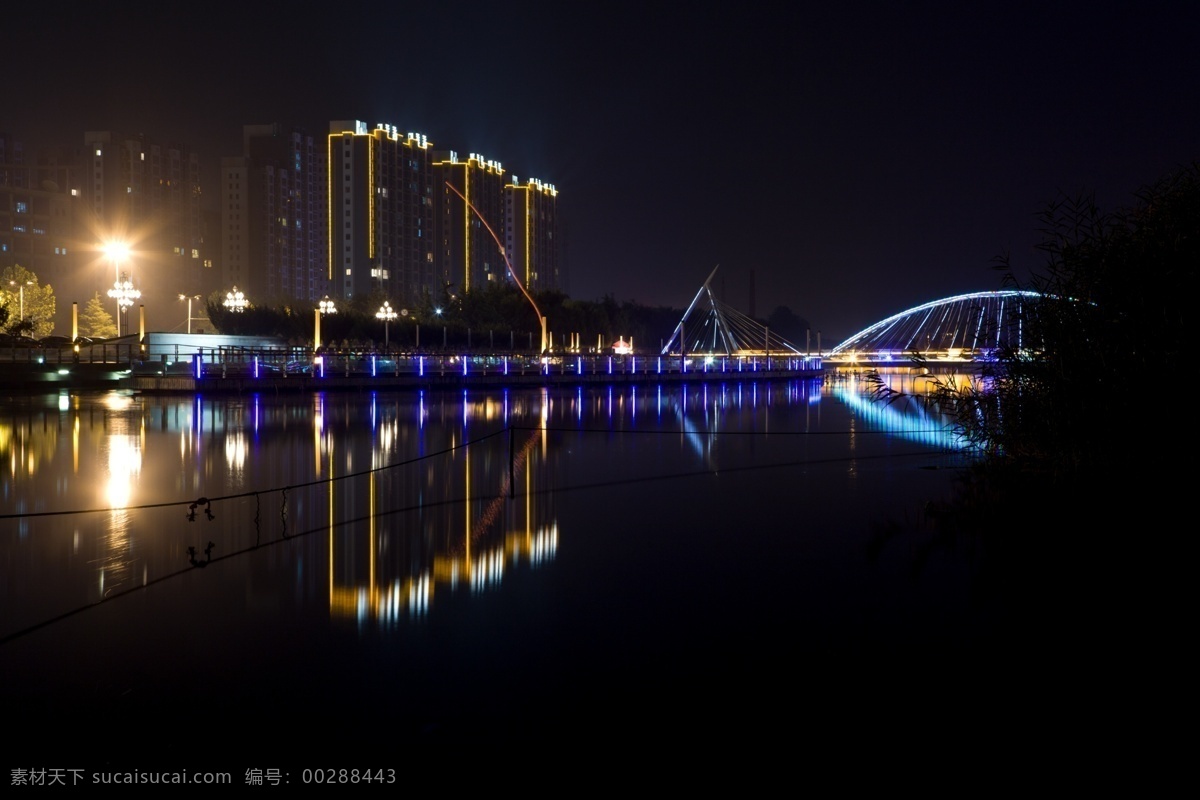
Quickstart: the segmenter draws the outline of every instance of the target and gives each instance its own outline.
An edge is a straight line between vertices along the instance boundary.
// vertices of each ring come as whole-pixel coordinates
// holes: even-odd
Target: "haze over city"
[[[331,119],[357,119],[426,134],[437,147],[484,154],[518,176],[548,181],[558,187],[568,295],[683,308],[718,264],[714,287],[725,301],[763,316],[783,304],[823,333],[827,346],[894,312],[953,294],[1000,288],[994,260],[1007,252],[1019,268],[1036,267],[1037,216],[1056,196],[1092,191],[1104,211],[1132,204],[1134,191],[1197,155],[1197,13],[1182,4],[1064,3],[988,6],[937,3],[906,7],[874,3],[712,6],[464,3],[425,6],[348,3],[330,7],[207,4],[188,11],[119,3],[51,15],[28,7],[8,12],[10,76],[0,106],[0,129],[31,146],[46,143],[79,146],[86,130],[122,130],[186,143],[216,167],[221,156],[239,153],[243,125],[284,122],[324,135]]]

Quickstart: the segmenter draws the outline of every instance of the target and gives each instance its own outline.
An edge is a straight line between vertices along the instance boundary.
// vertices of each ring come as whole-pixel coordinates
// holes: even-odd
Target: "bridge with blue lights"
[[[729,357],[820,357],[825,364],[877,364],[912,363],[915,356],[923,360],[962,363],[985,360],[1006,349],[1023,349],[1022,305],[1042,297],[1038,292],[1011,290],[973,292],[935,300],[894,314],[849,337],[826,352],[822,350],[819,338],[814,351],[811,340],[800,346],[785,339],[747,315],[720,301],[710,289],[715,269],[692,300],[661,354],[702,354]]]

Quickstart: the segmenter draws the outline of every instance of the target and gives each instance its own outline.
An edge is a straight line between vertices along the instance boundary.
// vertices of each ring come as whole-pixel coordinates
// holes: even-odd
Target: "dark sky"
[[[437,147],[499,160],[510,173],[553,183],[559,189],[571,296],[684,307],[718,264],[713,286],[724,300],[740,308],[765,316],[780,304],[807,319],[827,347],[891,313],[957,293],[1001,288],[994,260],[1007,252],[1022,271],[1036,265],[1037,214],[1059,195],[1093,191],[1105,211],[1131,204],[1136,189],[1200,157],[1200,15],[1186,3],[1115,3],[1085,3],[782,3],[660,4],[582,3],[207,3],[183,13],[178,5],[111,3],[24,19],[7,10],[0,130],[31,143],[42,135],[77,146],[86,130],[132,130],[183,143],[212,158],[239,153],[242,125],[281,121],[306,125],[322,136],[333,119],[357,119],[426,134]]]

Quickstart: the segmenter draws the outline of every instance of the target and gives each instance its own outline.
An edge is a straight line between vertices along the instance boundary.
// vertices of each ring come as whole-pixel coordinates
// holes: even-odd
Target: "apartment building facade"
[[[314,304],[331,291],[328,270],[326,227],[325,155],[318,139],[309,133],[277,123],[244,126],[242,155],[222,158],[220,175],[221,285],[227,291],[236,288],[257,304],[275,306],[297,301]]]

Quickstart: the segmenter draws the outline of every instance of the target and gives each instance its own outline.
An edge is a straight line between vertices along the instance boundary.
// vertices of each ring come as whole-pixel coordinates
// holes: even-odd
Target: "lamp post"
[[[122,316],[127,309],[133,305],[134,301],[141,296],[141,292],[135,289],[130,279],[124,274],[120,274],[114,284],[114,288],[108,291],[108,295],[116,300],[117,306],[117,329],[118,337],[122,336]]]
[[[10,280],[10,285],[18,286],[19,294],[19,309],[20,317],[19,321],[24,321],[24,289],[26,285],[32,286],[35,282],[32,280],[27,280],[23,283],[18,284],[18,282],[14,280]]]
[[[388,348],[388,324],[397,317],[396,311],[391,307],[389,302],[385,300],[383,304],[375,316],[384,321],[385,327],[385,352]]]
[[[191,295],[179,294],[178,296],[179,300],[186,300],[188,308],[187,323],[187,333],[191,334],[192,308],[192,301],[201,299],[201,295]]]
[[[119,265],[121,261],[128,257],[129,253],[128,245],[123,242],[115,241],[110,241],[105,244],[103,249],[112,262],[114,269],[114,276],[116,284],[113,289],[119,289],[119,285],[121,281],[121,274],[119,269]],[[117,299],[117,319],[118,337],[120,334],[120,317],[122,309],[119,297],[111,290],[108,295]]]
[[[334,301],[326,295],[318,304],[314,314],[314,352],[321,347],[320,321],[323,315],[336,313],[337,311]]]

